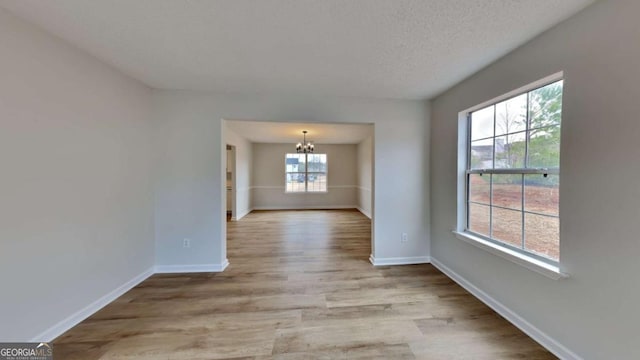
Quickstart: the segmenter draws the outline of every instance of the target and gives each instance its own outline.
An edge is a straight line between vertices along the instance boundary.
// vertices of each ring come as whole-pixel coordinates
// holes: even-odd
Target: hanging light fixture
[[[306,138],[307,131],[305,129],[303,132],[303,142],[296,145],[296,149],[297,153],[313,153],[314,149],[314,145],[310,142],[307,143]]]

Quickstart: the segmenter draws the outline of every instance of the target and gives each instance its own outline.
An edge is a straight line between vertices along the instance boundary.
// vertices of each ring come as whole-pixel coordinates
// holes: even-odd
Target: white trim
[[[548,85],[557,81],[563,80],[564,76],[563,70],[523,86],[491,99],[469,108],[460,113],[469,113],[483,108],[524,93],[531,91],[544,86]]]
[[[133,288],[149,277],[154,274],[154,268],[151,267],[108,293],[95,301],[52,326],[30,340],[32,342],[50,342],[65,332],[78,324]]]
[[[503,317],[555,355],[561,359],[572,360],[582,360],[579,356],[563,345],[533,325],[516,313],[474,285],[466,279],[443,264],[435,258],[431,258],[431,264],[453,280]]]
[[[407,257],[385,258],[375,258],[371,253],[369,260],[374,266],[402,265],[421,264],[430,263],[430,256]]]
[[[221,272],[225,270],[229,264],[228,258],[227,260],[226,258],[222,264],[209,264],[187,265],[157,265],[155,268],[155,273],[191,273],[214,272]]]
[[[287,186],[282,186],[262,185],[255,185],[257,186],[252,186],[249,188],[250,190],[257,189],[285,189],[286,187]],[[327,186],[328,189],[337,188],[360,188],[359,186],[355,185],[330,185],[332,186]],[[366,189],[369,190],[370,192],[370,189]]]
[[[261,206],[253,207],[253,210],[315,210],[324,209],[328,210],[337,209],[357,209],[357,205],[316,205],[312,206],[304,205],[284,205],[282,206]]]
[[[367,211],[360,207],[355,208],[364,215],[370,219],[372,219],[372,215]]]
[[[283,192],[283,194],[290,195],[324,195],[329,194],[329,193],[328,189],[324,191],[287,191],[286,188]]]
[[[241,212],[235,216],[234,216],[230,219],[233,221],[237,221],[241,219],[245,216],[249,214],[254,209],[250,208],[243,212]]]
[[[502,246],[464,232],[452,231],[458,239],[510,261],[549,278],[555,280],[557,280],[569,277],[569,275],[560,271],[559,267],[546,263],[542,261]]]
[[[467,197],[468,193],[466,176],[469,152],[469,132],[468,114],[474,111],[513,97],[547,85],[563,79],[563,72],[561,71],[516,89],[467,109],[458,113],[458,139],[457,152],[458,156],[457,167],[457,212],[456,216],[457,220],[456,229],[452,231],[458,239],[510,261],[549,278],[556,280],[568,277],[568,274],[564,273],[557,264],[551,264],[531,256],[508,248],[473,235],[465,231],[467,219]]]
[[[76,312],[52,326],[30,340],[30,342],[50,342],[112,302],[151,276],[155,273],[177,273],[200,272],[222,272],[229,264],[228,258],[221,264],[187,265],[163,265],[152,267],[111,291],[80,310]]]

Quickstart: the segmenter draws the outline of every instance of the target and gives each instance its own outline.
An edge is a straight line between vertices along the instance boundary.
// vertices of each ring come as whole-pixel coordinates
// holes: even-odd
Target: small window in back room
[[[285,159],[285,180],[286,192],[291,193],[316,192],[327,192],[327,154],[291,153],[287,153]]]

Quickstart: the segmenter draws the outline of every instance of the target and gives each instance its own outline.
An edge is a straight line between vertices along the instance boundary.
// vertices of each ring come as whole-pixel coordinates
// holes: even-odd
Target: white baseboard
[[[327,209],[325,210],[340,209],[355,209],[362,213],[370,219],[372,219],[371,214],[355,205],[332,205],[330,206],[263,206],[253,207],[249,209],[245,212],[231,218],[232,221],[237,221],[241,219],[255,210],[261,210],[265,211],[270,210],[320,210]]]
[[[54,325],[30,340],[32,342],[50,342],[62,334],[98,311],[152,275],[154,272],[152,267],[121,285],[82,309],[78,311]]]
[[[44,331],[30,340],[32,342],[50,342],[65,332],[92,315],[155,273],[176,273],[199,272],[221,272],[230,264],[227,259],[221,264],[185,265],[163,265],[150,268],[83,308]]]
[[[561,359],[572,360],[582,360],[579,356],[563,345],[558,342],[498,301],[474,285],[466,279],[443,264],[436,259],[431,258],[431,263],[438,269],[495,311],[536,341],[555,355]]]
[[[254,210],[251,208],[248,209],[242,212],[240,212],[231,218],[232,221],[237,221],[241,219],[245,216],[249,214],[249,213]]]
[[[430,263],[430,256],[408,257],[384,258],[376,258],[371,254],[369,259],[371,263],[375,266],[401,265],[421,264]]]
[[[227,260],[226,258],[222,264],[208,264],[186,265],[157,265],[155,268],[155,273],[187,273],[210,272],[220,272],[224,271],[229,264],[228,258]]]
[[[371,219],[372,219],[372,214],[371,216],[370,212],[366,211],[360,207],[357,207],[356,209],[368,218]]]
[[[253,210],[317,210],[324,209],[328,210],[337,209],[357,209],[357,205],[319,205],[315,206],[301,205],[285,205],[283,206],[259,206],[253,207]]]

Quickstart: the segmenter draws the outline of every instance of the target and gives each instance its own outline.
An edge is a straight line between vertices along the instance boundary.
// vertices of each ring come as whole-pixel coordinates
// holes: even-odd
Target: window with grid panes
[[[471,112],[467,115],[468,137],[466,179],[466,231],[496,243],[548,262],[557,263],[559,258],[559,224],[560,138],[562,111],[563,80],[559,80]]]
[[[287,193],[317,192],[327,192],[327,154],[299,153],[287,153],[285,160],[285,188]]]

